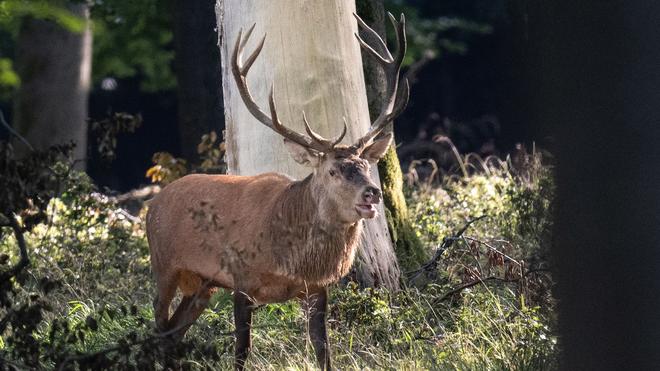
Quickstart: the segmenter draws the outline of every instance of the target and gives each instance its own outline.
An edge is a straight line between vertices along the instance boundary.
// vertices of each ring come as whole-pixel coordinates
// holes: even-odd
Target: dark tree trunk
[[[177,79],[178,113],[178,123],[183,157],[189,161],[198,159],[196,148],[203,135],[213,130],[220,134],[224,128],[224,120],[221,75],[221,69],[215,15],[215,0],[173,0],[175,57],[175,67]]]
[[[538,47],[537,66],[541,83],[537,88],[537,117],[556,138],[557,182],[557,200],[553,256],[558,289],[562,370],[601,370],[610,369],[651,370],[660,367],[660,195],[660,34],[660,2],[577,2],[576,1],[539,2],[534,5],[530,19],[541,31],[533,41]]]
[[[408,211],[403,191],[403,176],[394,143],[389,149],[385,157],[380,160],[378,168],[381,179],[385,206],[386,205],[388,226],[390,230],[399,264],[405,269],[419,266],[427,257],[424,249],[414,230]],[[370,116],[373,118],[377,117],[384,102],[386,85],[384,72],[375,59],[362,51],[362,57]],[[357,14],[386,41],[386,30],[385,26],[386,18],[383,0],[356,0]]]
[[[14,110],[14,125],[18,132],[36,149],[43,149],[55,144],[64,144],[72,141],[77,144],[73,154],[79,168],[84,168],[87,154],[87,107],[91,69],[91,32],[88,26],[80,33],[71,32],[48,20],[26,18],[22,22],[17,41],[16,61],[17,71],[21,79],[21,84],[16,96]],[[66,6],[71,12],[87,21],[89,17],[89,6],[84,3],[73,3]],[[17,150],[24,153],[26,148],[17,141]]]

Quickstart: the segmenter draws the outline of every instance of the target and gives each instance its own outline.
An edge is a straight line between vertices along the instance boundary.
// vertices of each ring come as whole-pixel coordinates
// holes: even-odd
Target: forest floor
[[[414,174],[408,174],[407,199],[419,238],[428,249],[429,264],[424,267],[404,267],[402,291],[393,293],[383,289],[363,289],[352,283],[334,286],[331,291],[329,334],[334,365],[338,369],[544,370],[556,368],[557,342],[551,278],[546,258],[550,237],[553,188],[551,170],[538,153],[524,154],[508,161],[461,158],[464,171],[420,181]],[[0,362],[21,369],[120,368],[161,369],[164,357],[178,358],[179,366],[188,369],[231,369],[233,360],[233,321],[231,293],[219,292],[177,349],[164,350],[161,339],[154,335],[152,302],[154,291],[142,218],[132,216],[107,197],[97,193],[87,176],[78,172],[63,184],[65,191],[46,205],[47,218],[25,234],[31,265],[8,284],[3,283],[0,331]],[[315,369],[315,357],[306,330],[306,316],[296,301],[260,307],[254,318],[253,351],[248,362],[250,370]],[[4,264],[18,261],[17,241],[10,232],[0,234],[0,253]]]

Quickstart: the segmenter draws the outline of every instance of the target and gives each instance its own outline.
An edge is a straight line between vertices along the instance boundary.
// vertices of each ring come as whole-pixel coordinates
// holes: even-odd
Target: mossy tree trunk
[[[381,179],[388,224],[395,247],[396,254],[400,264],[404,269],[416,267],[426,260],[427,255],[413,227],[403,192],[403,176],[394,143],[389,149],[384,158],[379,161],[378,168]],[[377,117],[385,98],[385,74],[376,61],[368,55],[363,52],[363,64],[370,116]],[[356,0],[357,12],[367,24],[379,33],[384,40],[386,35],[385,20],[386,16],[382,0]]]

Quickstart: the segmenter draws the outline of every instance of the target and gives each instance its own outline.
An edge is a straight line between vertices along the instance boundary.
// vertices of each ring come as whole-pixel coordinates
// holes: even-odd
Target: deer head
[[[365,51],[379,62],[386,74],[386,100],[379,115],[372,123],[368,132],[349,146],[340,144],[347,131],[346,119],[341,134],[334,138],[325,138],[312,130],[304,112],[300,113],[304,123],[306,135],[290,129],[283,125],[278,118],[272,87],[269,97],[269,107],[270,115],[260,109],[250,93],[247,83],[247,74],[264,46],[266,35],[262,38],[255,50],[244,60],[243,51],[255,26],[251,27],[245,35],[240,31],[234,47],[231,63],[231,69],[241,96],[248,110],[256,119],[282,136],[286,147],[296,162],[314,169],[310,186],[320,214],[347,223],[353,223],[363,218],[372,218],[376,216],[376,207],[381,199],[381,191],[371,179],[370,172],[372,167],[384,154],[391,143],[393,136],[391,128],[387,128],[394,118],[402,112],[408,102],[409,86],[406,78],[399,85],[399,73],[406,49],[405,19],[403,14],[398,22],[392,14],[388,13],[395,30],[398,47],[394,56],[389,51],[386,44],[375,31],[368,26],[360,17],[354,14],[359,24],[375,42],[375,47],[368,44],[356,33],[356,38]]]

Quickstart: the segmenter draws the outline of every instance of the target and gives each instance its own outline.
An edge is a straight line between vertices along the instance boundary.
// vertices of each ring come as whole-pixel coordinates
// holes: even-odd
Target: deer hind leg
[[[234,314],[236,338],[235,351],[235,361],[234,365],[236,370],[243,370],[247,358],[251,349],[251,329],[252,315],[254,308],[254,303],[245,293],[235,290],[234,293]]]
[[[304,300],[304,308],[308,310],[309,326],[309,335],[314,348],[318,363],[321,369],[327,371],[331,370],[330,352],[329,350],[326,326],[326,321],[328,297],[326,288],[320,288],[307,294]]]
[[[209,285],[208,282],[204,282],[198,275],[190,272],[181,272],[178,284],[183,294],[183,298],[169,322],[168,327],[168,331],[172,332],[171,336],[176,341],[182,339],[186,332],[206,308],[210,298],[215,291],[215,288]]]
[[[153,303],[156,328],[158,332],[165,332],[168,328],[170,304],[176,293],[177,283],[177,278],[175,274],[170,274],[168,275],[159,275],[156,281],[157,287],[157,293]]]
[[[176,342],[182,339],[187,331],[191,326],[203,312],[207,305],[212,294],[210,289],[200,291],[197,295],[185,296],[183,297],[169,324],[169,331],[173,331],[171,336]]]

